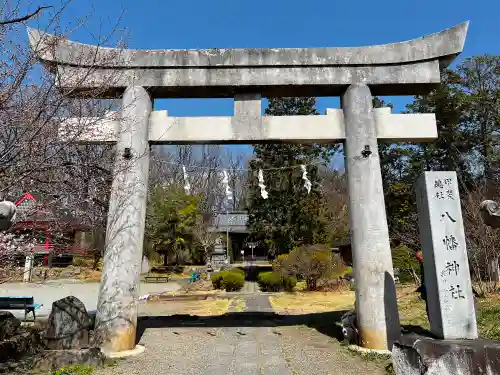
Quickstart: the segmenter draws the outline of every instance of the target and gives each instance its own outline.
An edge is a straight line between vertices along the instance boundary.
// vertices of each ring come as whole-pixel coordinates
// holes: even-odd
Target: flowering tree
[[[0,263],[2,266],[0,269],[0,283],[6,282],[14,278],[18,278],[20,272],[18,264],[23,261],[29,256],[33,257],[33,253],[35,246],[35,242],[32,235],[18,235],[5,231],[0,231]]]
[[[83,15],[65,28],[60,23],[61,16],[67,11],[72,0],[64,0],[56,6],[41,6],[34,9],[25,1],[6,2],[0,9],[0,52],[2,56],[0,63],[0,198],[14,200],[29,191],[41,199],[35,210],[48,207],[54,214],[53,227],[54,231],[62,230],[67,221],[58,219],[71,216],[101,232],[105,232],[108,195],[113,175],[113,149],[111,145],[103,146],[73,143],[84,132],[88,134],[90,129],[98,130],[96,125],[104,118],[109,118],[117,108],[114,100],[100,100],[105,87],[95,89],[82,97],[75,98],[70,91],[61,92],[49,67],[41,67],[35,51],[46,48],[50,53],[57,43],[46,45],[40,42],[30,46],[27,40],[27,22],[34,23],[39,22],[45,27],[35,26],[58,36],[63,40],[77,28],[86,26],[89,15]],[[21,235],[1,232],[0,252],[1,270],[22,264],[22,259],[33,252],[36,242],[34,233]],[[125,46],[121,41],[115,42],[119,14],[116,25],[101,25],[100,30],[110,30],[108,34],[93,35],[97,49],[112,43],[115,48],[118,44],[117,54]],[[87,67],[89,75],[100,64],[106,64],[106,61],[94,62],[94,56],[81,55],[71,57]],[[61,126],[66,118],[79,119],[71,122],[72,137],[60,138]]]

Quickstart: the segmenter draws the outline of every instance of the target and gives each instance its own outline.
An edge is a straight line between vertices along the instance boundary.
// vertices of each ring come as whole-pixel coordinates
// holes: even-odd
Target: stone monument
[[[210,257],[210,262],[213,268],[216,270],[220,269],[220,267],[226,264],[227,254],[226,248],[224,244],[221,236],[220,236],[216,238],[215,242],[214,249]]]
[[[84,304],[77,298],[73,296],[69,296],[53,302],[51,312],[49,316],[44,337],[47,349],[53,349],[57,350],[64,349],[75,349],[88,348],[90,345],[90,337],[91,321]]]
[[[488,226],[495,229],[500,228],[500,206],[497,202],[490,200],[486,200],[481,203],[479,208],[480,210],[481,217],[484,223]]]
[[[461,207],[456,172],[424,172],[417,181],[417,203],[419,218],[419,225],[422,249],[429,313],[429,319],[432,333],[443,339],[474,339],[478,337],[475,311],[465,238]]]
[[[116,143],[116,170],[111,191],[102,279],[96,319],[96,329],[101,335],[103,348],[109,351],[127,351],[134,347],[136,333],[138,288],[143,242],[149,159],[149,145],[195,143],[246,144],[285,142],[345,142],[346,166],[348,177],[350,225],[356,284],[356,301],[360,343],[367,348],[390,349],[394,338],[400,335],[392,264],[378,151],[378,141],[428,141],[438,138],[434,114],[391,114],[389,108],[372,109],[372,95],[411,95],[428,93],[440,83],[440,70],[448,65],[463,49],[468,23],[464,23],[438,33],[405,42],[365,47],[178,50],[122,50],[81,44],[33,29],[28,30],[31,45],[37,56],[55,76],[58,88],[73,96],[93,94],[105,98],[122,98],[123,105],[118,120],[115,115],[100,121],[90,120],[87,132],[76,126],[86,119],[64,119],[60,129],[60,139],[71,142]],[[340,96],[342,109],[329,109],[324,116],[261,116],[261,97]],[[169,117],[167,111],[152,111],[152,100],[156,98],[234,98],[234,117]]]

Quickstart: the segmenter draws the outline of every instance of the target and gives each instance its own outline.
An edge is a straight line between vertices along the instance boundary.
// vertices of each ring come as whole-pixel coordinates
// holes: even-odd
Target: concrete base
[[[392,355],[395,375],[453,375],[500,374],[500,343],[488,340],[437,340],[427,337],[415,335],[403,335],[398,341],[394,343]]]
[[[124,351],[116,352],[110,352],[102,350],[102,351],[106,358],[124,358],[136,356],[143,353],[145,351],[145,347],[141,345],[136,345],[133,349]]]
[[[373,353],[378,354],[391,356],[391,351],[389,350],[373,349],[370,349],[355,345],[349,345],[348,348],[350,351],[354,351],[360,353]]]

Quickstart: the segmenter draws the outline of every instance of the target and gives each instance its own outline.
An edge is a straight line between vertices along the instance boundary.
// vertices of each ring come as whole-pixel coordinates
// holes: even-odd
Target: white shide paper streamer
[[[306,167],[305,165],[301,165],[302,174],[302,178],[304,181],[304,188],[307,190],[308,194],[310,193],[312,185],[310,181],[307,176],[307,172]]]
[[[191,187],[189,181],[187,172],[185,166],[182,166],[183,172],[184,184],[185,182],[184,189],[186,194],[189,195],[190,193],[190,189]]]
[[[263,199],[267,199],[268,197],[268,192],[266,191],[266,187],[264,184],[263,172],[262,169],[259,169],[258,174],[258,186],[260,187],[261,191],[261,195]]]
[[[231,200],[233,199],[232,192],[229,186],[229,180],[228,175],[226,170],[223,170],[223,177],[222,184],[224,185],[225,189],[226,198],[229,200]]]

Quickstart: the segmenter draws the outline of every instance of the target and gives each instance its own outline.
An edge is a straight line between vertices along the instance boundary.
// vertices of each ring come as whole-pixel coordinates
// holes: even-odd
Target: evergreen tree
[[[434,142],[419,143],[380,144],[379,148],[388,220],[393,245],[403,242],[414,248],[418,248],[418,226],[414,188],[415,181],[422,172],[433,170],[456,171],[462,198],[479,186],[487,187],[483,190],[484,198],[493,198],[498,194],[499,168],[499,152],[498,133],[500,129],[500,57],[487,55],[468,58],[454,70],[448,69],[442,71],[442,83],[428,95],[418,96],[407,107],[409,113],[435,113],[437,122],[438,138]],[[375,98],[373,107],[384,106],[383,101]]]
[[[147,210],[145,234],[147,247],[146,248],[149,253],[153,251],[164,256],[164,264],[167,265],[170,260],[174,260],[177,265],[187,261],[201,261],[202,255],[198,250],[200,250],[196,245],[195,230],[200,214],[199,209],[200,197],[195,195],[187,195],[184,191],[182,187],[173,185],[167,186],[157,186],[152,192],[148,204]]]
[[[284,253],[300,244],[311,244],[325,241],[325,231],[324,224],[320,218],[320,210],[322,203],[322,197],[320,189],[317,164],[322,160],[328,160],[333,150],[331,146],[315,144],[263,144],[254,146],[254,158],[250,163],[250,170],[247,206],[249,214],[249,227],[254,238],[265,242],[270,252]],[[266,115],[275,116],[298,115],[317,115],[314,98],[307,97],[299,98],[271,98],[265,111]],[[264,169],[264,183],[269,194],[269,198],[264,200],[261,196],[257,178],[259,169]],[[307,176],[313,185],[309,195],[305,189],[300,165],[307,165]]]

